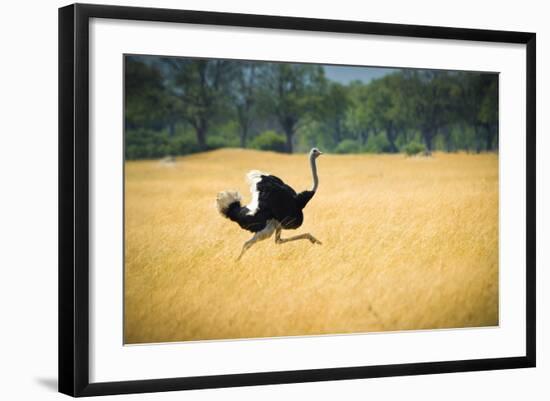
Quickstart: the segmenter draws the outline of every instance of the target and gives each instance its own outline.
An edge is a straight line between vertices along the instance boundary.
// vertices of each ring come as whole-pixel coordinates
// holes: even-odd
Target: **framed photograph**
[[[73,396],[85,396],[534,367],[535,363],[535,33],[163,9],[76,4],[59,9],[59,391]]]

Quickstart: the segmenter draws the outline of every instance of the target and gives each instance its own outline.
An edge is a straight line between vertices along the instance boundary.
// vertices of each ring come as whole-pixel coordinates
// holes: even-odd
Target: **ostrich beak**
[[[324,153],[320,151],[319,150],[319,155],[322,155]]]

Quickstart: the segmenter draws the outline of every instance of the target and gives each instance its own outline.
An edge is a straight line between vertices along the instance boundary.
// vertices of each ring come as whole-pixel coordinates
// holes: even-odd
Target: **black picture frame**
[[[536,218],[535,144],[536,98],[536,34],[532,33],[380,23],[194,11],[98,5],[74,4],[59,9],[59,343],[59,391],[72,396],[84,396],[181,390],[351,379],[534,367],[536,362],[535,272]],[[509,43],[526,44],[526,150],[527,154],[526,201],[527,206],[526,221],[526,352],[524,356],[502,358],[427,362],[405,364],[237,374],[112,382],[90,383],[89,378],[89,180],[89,22],[91,18],[150,21],[311,31]]]

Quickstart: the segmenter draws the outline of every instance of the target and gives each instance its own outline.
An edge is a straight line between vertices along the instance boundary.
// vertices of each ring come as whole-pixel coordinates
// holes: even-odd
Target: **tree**
[[[246,148],[257,98],[258,75],[261,68],[261,64],[253,62],[242,62],[235,66],[236,76],[232,92],[233,102],[236,112],[236,116],[240,129],[240,146]]]
[[[401,74],[395,73],[372,82],[369,86],[369,95],[367,99],[366,106],[371,117],[373,125],[379,130],[384,131],[389,144],[389,151],[393,153],[399,152],[395,141],[400,132],[404,130],[407,123],[405,110],[403,100],[403,78]]]
[[[318,65],[176,58],[172,57],[128,56],[125,60],[125,126],[131,157],[152,157],[169,152],[184,154],[204,150],[208,147],[251,146],[258,133],[268,131],[281,132],[286,152],[318,146],[328,151],[351,152],[355,151],[386,152],[411,151],[409,145],[422,141],[428,153],[436,147],[449,151],[460,149],[491,150],[498,148],[498,75],[489,73],[408,69],[398,70],[367,83],[357,81],[347,84],[325,79],[323,67]],[[277,150],[281,145],[281,136],[277,136]]]
[[[323,95],[317,105],[315,116],[316,118],[324,123],[333,136],[335,144],[340,143],[344,138],[346,112],[349,106],[349,99],[346,87],[340,83],[330,82],[324,90]]]
[[[498,142],[498,79],[493,75],[483,75],[482,85],[483,97],[478,115],[479,121],[485,129],[485,143],[487,151],[492,150],[494,147],[493,143],[496,137]]]
[[[262,77],[264,88],[262,99],[264,108],[275,115],[286,137],[286,146],[288,154],[293,152],[293,141],[300,122],[315,109],[316,105],[320,98],[320,89],[325,76],[321,66],[298,64],[274,63],[267,65]]]
[[[145,63],[139,57],[128,56],[125,60],[125,125],[127,129],[146,128],[153,128],[158,129],[163,127],[166,114],[165,106],[167,102],[165,89],[163,83],[163,78],[159,69]]]
[[[404,86],[403,95],[409,97],[411,110],[416,122],[416,126],[420,131],[425,144],[427,153],[431,153],[433,149],[433,140],[436,134],[453,120],[453,112],[455,105],[451,90],[452,86],[449,72],[432,70],[409,70],[403,73],[405,79]]]
[[[206,136],[211,125],[223,116],[227,109],[227,96],[229,84],[233,77],[233,63],[225,60],[206,60],[168,59],[169,64],[174,70],[174,84],[172,92],[181,102],[182,118],[192,126],[195,132],[198,145],[200,150],[206,150]]]
[[[351,133],[360,146],[366,145],[369,134],[373,129],[374,123],[374,116],[371,108],[367,107],[367,101],[370,91],[370,87],[357,81],[350,84],[349,93],[349,103],[345,113],[345,119],[344,124],[347,131]]]
[[[498,78],[495,74],[477,73],[479,74],[463,73],[460,80],[461,96],[461,111],[464,118],[474,130],[475,149],[479,152],[485,144],[486,151],[492,149],[494,139],[498,132]],[[483,139],[483,133],[485,133],[485,137]]]

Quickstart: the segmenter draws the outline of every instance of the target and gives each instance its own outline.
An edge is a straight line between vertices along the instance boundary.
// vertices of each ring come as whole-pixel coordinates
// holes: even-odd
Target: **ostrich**
[[[240,255],[236,260],[240,260],[244,253],[256,242],[269,238],[275,233],[275,243],[280,244],[296,240],[307,239],[313,244],[322,244],[312,234],[306,233],[286,238],[281,238],[281,229],[297,229],[303,224],[303,209],[316,192],[319,182],[317,172],[316,159],[323,153],[314,147],[309,153],[309,158],[313,179],[312,189],[297,193],[279,178],[275,176],[255,170],[248,172],[246,176],[252,196],[251,202],[245,206],[241,205],[241,195],[235,191],[224,191],[219,193],[216,200],[217,208],[221,215],[239,224],[240,227],[253,233],[253,237],[244,243]]]

